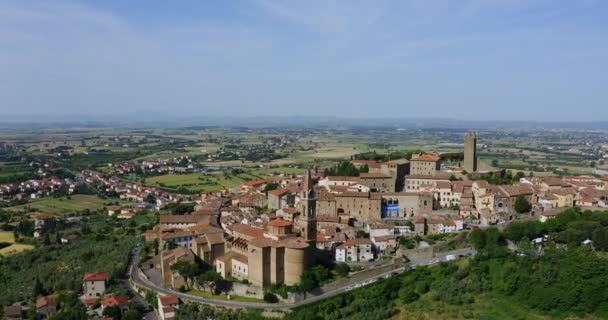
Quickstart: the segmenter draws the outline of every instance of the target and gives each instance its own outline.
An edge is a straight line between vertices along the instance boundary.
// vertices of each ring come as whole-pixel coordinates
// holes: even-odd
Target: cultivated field
[[[7,256],[32,249],[33,247],[32,245],[20,244],[15,243],[14,234],[11,232],[0,231],[0,243],[4,242],[5,243],[13,243],[10,246],[0,249],[0,256]]]
[[[53,214],[68,214],[82,211],[87,209],[92,211],[94,210],[103,209],[105,201],[93,195],[72,195],[70,200],[65,197],[57,198],[46,198],[32,202],[26,205],[23,205],[7,208],[14,211],[23,210],[26,206],[34,210],[31,211],[38,211]]]

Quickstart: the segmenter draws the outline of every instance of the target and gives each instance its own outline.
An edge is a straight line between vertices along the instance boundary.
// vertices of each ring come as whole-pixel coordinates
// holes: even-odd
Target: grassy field
[[[196,290],[192,290],[187,292],[187,294],[188,294],[201,297],[208,299],[223,300],[228,300],[227,296],[225,295],[214,295],[208,292],[205,292]],[[231,296],[231,301],[243,302],[264,303],[263,299],[254,298],[250,297],[235,296]]]
[[[104,208],[105,201],[93,195],[72,195],[70,200],[65,197],[59,198],[46,198],[23,205],[7,208],[15,211],[24,209],[25,207],[29,207],[37,211],[53,214],[66,214],[86,210],[84,209],[95,210]]]
[[[231,188],[247,181],[259,179],[260,177],[246,173],[234,175],[225,176],[221,174],[211,175],[213,174],[204,174],[194,173],[192,174],[170,175],[157,176],[146,179],[146,183],[170,188],[178,188],[182,187],[192,191],[218,191]]]
[[[12,245],[4,248],[0,250],[0,256],[7,256],[25,251],[30,250],[34,247],[31,245],[20,244],[16,244],[15,241],[14,236],[12,232],[8,232],[0,231],[0,242],[12,243]]]

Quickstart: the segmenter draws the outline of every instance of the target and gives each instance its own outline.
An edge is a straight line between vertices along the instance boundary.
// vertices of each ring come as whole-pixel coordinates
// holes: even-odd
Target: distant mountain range
[[[169,128],[192,127],[270,127],[315,128],[357,128],[432,129],[436,128],[447,129],[569,129],[608,130],[608,121],[591,121],[587,122],[577,121],[570,122],[558,121],[512,121],[490,120],[485,121],[439,118],[355,118],[327,116],[274,116],[270,117],[262,116],[255,117],[201,116],[170,116],[157,114],[143,113],[142,116],[135,115],[127,116],[81,116],[75,115],[67,117],[63,116],[3,116],[0,120],[0,128],[8,129],[31,128],[63,128],[126,127],[138,128],[147,127],[165,127]]]

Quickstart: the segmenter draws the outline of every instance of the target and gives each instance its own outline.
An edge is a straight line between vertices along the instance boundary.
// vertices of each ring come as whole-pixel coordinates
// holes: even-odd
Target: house
[[[34,237],[37,238],[43,234],[54,229],[56,225],[56,216],[44,213],[38,213],[31,216],[34,218]]]
[[[276,210],[288,207],[292,207],[295,203],[295,195],[293,195],[289,189],[276,189],[268,192],[268,208]]]
[[[129,298],[125,296],[107,296],[109,297],[104,297],[101,301],[101,307],[102,313],[106,308],[113,307],[117,307],[124,311],[128,309],[129,303]]]
[[[577,206],[589,207],[593,207],[598,206],[598,201],[594,199],[589,197],[585,197],[575,201]]]
[[[106,289],[106,285],[108,280],[108,275],[104,272],[96,272],[92,273],[87,273],[83,276],[84,296],[85,299],[96,298],[103,296]]]
[[[557,209],[553,209],[555,210],[547,210],[541,213],[539,219],[539,221],[543,223],[550,219],[552,219],[556,217],[560,212],[561,214],[561,210]]]
[[[385,236],[380,236],[372,237],[371,240],[378,252],[382,253],[382,254],[386,253],[388,249],[393,248],[397,248],[398,244],[397,237],[396,235],[383,235]]]
[[[159,315],[161,320],[172,320],[175,316],[176,311],[179,307],[179,299],[175,296],[168,296],[170,295],[164,296],[158,295],[158,305]]]
[[[4,319],[9,320],[20,320],[25,319],[24,311],[22,307],[19,305],[13,305],[4,307]]]
[[[216,271],[225,278],[231,276],[237,279],[241,280],[248,279],[248,257],[242,254],[235,252],[228,252],[227,254],[220,257],[216,260]]]
[[[108,215],[111,216],[115,215],[119,213],[121,208],[118,206],[109,206],[107,207],[108,213]]]
[[[36,308],[39,319],[48,319],[50,315],[56,312],[57,310],[57,303],[53,297],[49,296],[43,296],[38,299],[36,303]]]
[[[350,239],[341,245],[336,248],[335,258],[337,262],[361,262],[374,260],[373,245],[370,239],[360,238],[358,239]]]
[[[430,154],[427,154],[411,159],[410,164],[410,175],[426,175],[435,176],[440,169],[441,162],[441,158],[438,156]]]

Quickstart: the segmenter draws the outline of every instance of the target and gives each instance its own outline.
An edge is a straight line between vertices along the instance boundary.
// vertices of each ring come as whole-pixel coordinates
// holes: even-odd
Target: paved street
[[[213,299],[207,299],[178,292],[162,287],[158,286],[147,279],[137,267],[139,256],[138,247],[134,251],[134,258],[129,268],[130,278],[138,285],[161,294],[176,296],[183,300],[212,305],[235,308],[253,308],[283,310],[294,308],[312,303],[344,293],[350,290],[358,288],[373,283],[382,278],[387,278],[396,273],[400,273],[406,271],[408,267],[399,267],[361,281],[357,283],[326,292],[316,296],[309,297],[302,301],[295,303],[282,303],[278,304],[256,303],[217,300]],[[414,268],[418,266],[436,264],[446,260],[447,255],[454,255],[455,257],[472,255],[476,253],[474,249],[467,248],[455,250],[442,253],[433,258],[411,261],[409,267]]]

